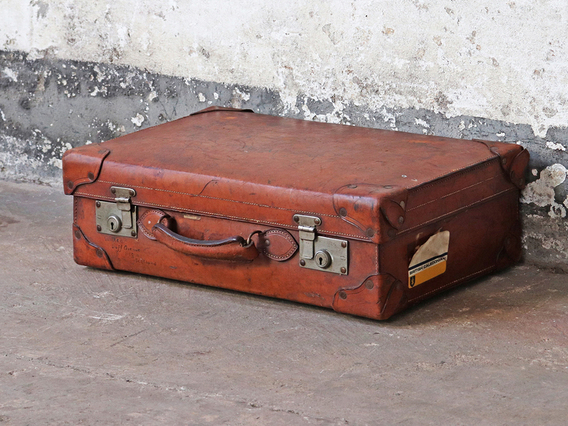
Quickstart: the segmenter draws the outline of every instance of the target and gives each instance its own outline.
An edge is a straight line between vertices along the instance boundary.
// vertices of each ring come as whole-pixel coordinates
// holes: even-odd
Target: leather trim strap
[[[205,113],[214,112],[223,112],[221,111],[238,112],[253,113],[255,112],[251,109],[241,109],[229,107],[212,106],[190,114],[190,116],[192,116]]]

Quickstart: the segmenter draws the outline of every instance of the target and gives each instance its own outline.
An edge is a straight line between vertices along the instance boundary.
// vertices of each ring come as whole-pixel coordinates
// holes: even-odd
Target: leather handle
[[[161,223],[158,223],[152,227],[152,236],[159,242],[174,250],[188,255],[219,260],[248,261],[254,260],[259,254],[258,250],[252,240],[248,243],[243,237],[236,236],[221,240],[201,240],[191,239],[180,235],[174,232]]]

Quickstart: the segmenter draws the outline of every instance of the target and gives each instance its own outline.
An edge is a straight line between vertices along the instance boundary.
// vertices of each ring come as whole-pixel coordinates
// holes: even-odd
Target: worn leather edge
[[[74,248],[74,259],[76,263],[97,268],[109,270],[115,270],[106,252],[100,247],[89,241],[78,225],[74,224],[73,226]]]
[[[333,193],[333,206],[336,214],[346,222],[364,232],[367,238],[376,243],[385,243],[396,236],[396,232],[404,223],[406,216],[406,206],[408,195],[408,188],[392,185],[379,185],[359,183],[342,186]]]
[[[525,174],[530,158],[530,154],[527,149],[523,148],[512,161],[509,175],[511,180],[518,188],[522,190],[526,185]]]
[[[473,139],[472,141],[484,144],[493,154],[499,158],[499,163],[505,174],[511,183],[515,185],[517,188],[522,189],[525,187],[525,171],[530,158],[529,152],[523,147],[519,145],[511,143],[487,141],[477,139]]]
[[[229,107],[212,106],[190,114],[190,116],[193,116],[206,113],[213,112],[220,112],[224,111],[235,112],[240,112],[253,113],[255,112],[251,109],[241,109]]]
[[[62,158],[63,177],[64,189],[65,194],[70,195],[81,185],[95,182],[98,178],[105,158],[110,154],[110,150],[102,147],[98,144],[92,144],[79,147],[66,151]],[[97,145],[99,145],[99,149],[97,151]]]
[[[346,287],[338,289],[335,293],[333,298],[332,307],[335,311],[380,320],[388,319],[396,313],[402,311],[409,304],[402,283],[389,274],[370,275],[359,285],[352,287]]]

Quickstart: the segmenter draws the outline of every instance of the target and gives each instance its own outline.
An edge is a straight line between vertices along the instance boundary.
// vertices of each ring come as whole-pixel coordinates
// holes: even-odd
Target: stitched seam
[[[420,224],[412,228],[406,229],[402,231],[396,235],[400,235],[411,231],[421,227],[426,226],[441,219],[452,215],[456,213],[471,207],[491,200],[505,193],[512,191],[518,191],[518,188],[509,188],[493,195],[477,201],[471,204],[464,206],[452,211],[439,216],[428,221]]]
[[[376,250],[375,263],[377,274],[379,274],[379,244],[375,244]]]
[[[197,194],[186,193],[182,192],[148,187],[141,186],[101,180],[97,182],[110,184],[125,186],[156,191],[172,193],[176,194],[202,198],[236,203],[255,206],[259,207],[275,209],[287,211],[298,213],[303,213],[313,215],[318,215],[335,218],[341,217],[336,215],[331,215],[323,213],[304,211],[289,209],[281,207],[265,205],[249,202],[240,201],[221,198]]]
[[[494,176],[490,178],[461,189],[445,195],[439,198],[435,199],[434,199],[423,204],[419,205],[407,210],[407,212],[414,210],[437,201],[442,200],[446,198],[464,191],[474,187],[475,186],[485,183],[496,178]]]
[[[412,299],[409,299],[409,303],[415,300],[424,298],[426,296],[433,293],[437,292],[458,282],[466,280],[470,277],[477,275],[484,272],[492,269],[496,267],[493,264],[492,266],[482,269],[464,277],[462,277],[434,290],[430,291]]]
[[[288,259],[295,253],[298,248],[296,241],[294,240],[292,236],[286,233],[281,232],[277,230],[269,230],[265,232],[265,236],[267,235],[274,234],[282,236],[292,245],[289,250],[280,256],[273,254],[268,251],[266,247],[263,249],[263,253],[268,257],[276,260],[279,259]]]
[[[287,224],[282,224],[277,222],[273,222],[236,216],[231,216],[214,213],[191,209],[184,208],[170,205],[152,204],[140,203],[140,202],[135,205],[146,207],[161,207],[170,210],[174,210],[184,212],[201,214],[207,216],[225,219],[229,219],[252,222],[260,224],[264,224],[290,228],[291,226]],[[325,230],[324,233],[331,234],[359,239],[363,239],[363,241],[372,241],[372,239],[363,237],[359,235],[341,233],[335,231]],[[77,196],[81,195],[88,197],[94,197],[106,200],[114,201],[114,198],[111,197],[94,195],[80,192],[73,194]]]
[[[419,191],[421,190],[437,184],[436,180],[443,178],[447,178],[448,179],[456,177],[456,175],[462,174],[468,171],[474,170],[480,168],[488,167],[490,164],[490,160],[497,158],[499,158],[499,156],[494,155],[483,160],[475,162],[456,170],[449,173],[442,174],[433,178],[429,181],[419,185],[418,185],[408,189],[414,191]]]
[[[73,221],[74,224],[77,225],[77,221],[78,203],[78,199],[75,197],[73,197],[74,204],[73,213],[74,214]]]
[[[268,257],[275,260],[284,259],[288,259],[289,254],[290,250],[286,254],[282,256],[274,255],[269,253],[265,250],[263,250],[264,254]]]
[[[297,247],[292,247],[284,254],[280,256],[273,254],[269,253],[265,248],[263,251],[264,252],[266,256],[276,259],[288,259],[297,249]]]
[[[168,216],[164,213],[158,210],[149,210],[141,216],[137,222],[140,228],[145,236],[152,240],[155,240],[155,238],[151,232],[151,231],[147,230],[144,222],[147,216],[148,216],[153,213],[157,214],[161,218],[158,220],[158,224],[164,216]]]

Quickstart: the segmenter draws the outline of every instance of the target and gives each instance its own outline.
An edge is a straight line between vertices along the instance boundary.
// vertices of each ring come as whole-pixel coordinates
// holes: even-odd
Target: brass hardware
[[[96,201],[96,221],[97,229],[100,233],[126,237],[137,237],[137,232],[136,218],[137,216],[137,207],[131,204],[131,197],[135,197],[136,193],[134,189],[118,187],[111,187],[111,193],[115,195],[115,202]]]
[[[344,275],[348,275],[348,241],[320,236],[317,232],[317,226],[322,224],[322,220],[319,217],[296,214],[293,219],[298,225],[300,241],[299,247],[300,255],[299,263],[301,267]]]

